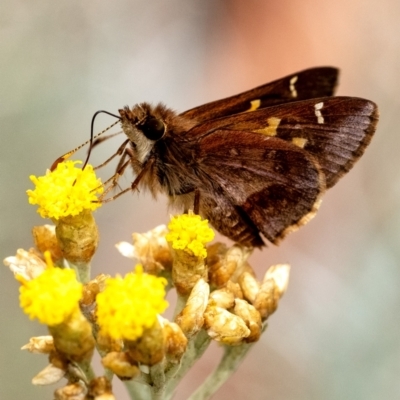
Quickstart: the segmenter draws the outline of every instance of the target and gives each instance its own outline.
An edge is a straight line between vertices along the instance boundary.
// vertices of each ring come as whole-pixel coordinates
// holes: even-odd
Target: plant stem
[[[224,346],[224,354],[217,368],[211,373],[203,384],[190,396],[189,400],[202,400],[209,399],[211,395],[215,393],[237,368],[249,350],[252,346],[252,344],[243,344],[239,346]]]
[[[181,360],[179,368],[174,368],[173,371],[168,371],[167,376],[167,381],[166,400],[171,398],[176,387],[180,381],[183,377],[193,365],[203,354],[207,348],[211,341],[211,339],[205,330],[200,330],[197,335],[190,339],[186,351]]]
[[[239,346],[224,346],[224,354],[220,362],[216,368],[208,377],[202,385],[190,396],[188,400],[202,400],[209,399],[235,371],[248,352],[255,343],[245,343]],[[265,321],[262,328],[263,333],[268,325]]]
[[[124,384],[128,392],[130,399],[135,400],[150,400],[151,398],[151,394],[150,387],[144,383],[138,382],[134,380],[129,380],[127,381],[123,381]]]

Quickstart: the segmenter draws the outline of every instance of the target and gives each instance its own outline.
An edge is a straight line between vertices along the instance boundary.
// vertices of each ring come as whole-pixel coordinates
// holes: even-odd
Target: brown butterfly
[[[149,188],[154,197],[160,192],[167,194],[172,205],[182,210],[192,208],[211,223],[216,230],[236,242],[250,246],[265,246],[261,234],[270,242],[277,244],[288,234],[308,222],[316,213],[325,190],[333,186],[360,158],[372,138],[378,119],[377,106],[371,101],[353,97],[332,97],[337,82],[338,70],[329,66],[305,70],[237,95],[200,106],[179,114],[161,104],[154,106],[144,103],[119,110],[122,129],[128,138],[117,152],[123,154],[115,177],[122,174],[127,165],[131,165],[137,176],[130,189],[140,186]]]

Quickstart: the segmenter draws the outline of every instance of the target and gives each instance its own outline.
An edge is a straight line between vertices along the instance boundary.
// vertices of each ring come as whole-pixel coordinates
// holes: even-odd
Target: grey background
[[[400,2],[392,0],[319,2],[315,0],[247,1],[140,0],[56,1],[3,0],[0,6],[0,116],[1,258],[14,254],[18,247],[29,248],[32,243],[30,232],[32,225],[44,223],[29,204],[24,191],[32,186],[28,178],[30,174],[41,175],[57,157],[88,139],[91,115],[101,108],[115,113],[121,106],[142,101],[163,102],[180,111],[227,95],[231,95],[304,68],[320,65],[335,65],[342,69],[339,94],[370,98],[380,105],[381,119],[376,136],[366,154],[353,171],[326,195],[318,217],[278,247],[255,252],[251,262],[260,277],[270,263],[290,261],[292,272],[289,289],[264,336],[236,373],[214,398],[221,399],[274,399],[279,400],[320,399],[396,399],[400,397],[399,199],[400,195],[399,160]],[[45,328],[27,319],[18,307],[18,284],[4,266],[0,271],[0,399],[51,399],[54,388],[31,387],[30,379],[46,365],[46,358],[18,350],[32,336],[45,333]],[[93,264],[94,272],[125,273],[132,266],[114,251],[114,242],[130,239],[131,231],[144,231],[168,220],[169,214],[163,197],[156,202],[144,193],[127,195],[96,212],[101,235],[101,245]],[[184,400],[215,364],[219,349],[215,346],[188,376],[180,387],[175,399]],[[98,148],[93,162],[102,160],[118,146],[120,139]],[[97,120],[98,131],[113,121],[103,115]],[[117,399],[128,399],[122,386],[116,382]],[[121,183],[129,185],[129,176]]]

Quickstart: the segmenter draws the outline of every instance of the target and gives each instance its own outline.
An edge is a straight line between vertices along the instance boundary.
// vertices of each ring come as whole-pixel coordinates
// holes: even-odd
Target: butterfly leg
[[[194,194],[194,198],[193,211],[195,215],[199,214],[200,204],[200,191],[197,189],[195,189]]]

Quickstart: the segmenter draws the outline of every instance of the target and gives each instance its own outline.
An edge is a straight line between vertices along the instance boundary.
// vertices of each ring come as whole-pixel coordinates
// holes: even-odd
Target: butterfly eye
[[[137,125],[137,126],[149,140],[158,140],[162,138],[165,132],[165,126],[163,122],[159,119],[156,118],[152,116],[149,116],[142,122]]]

